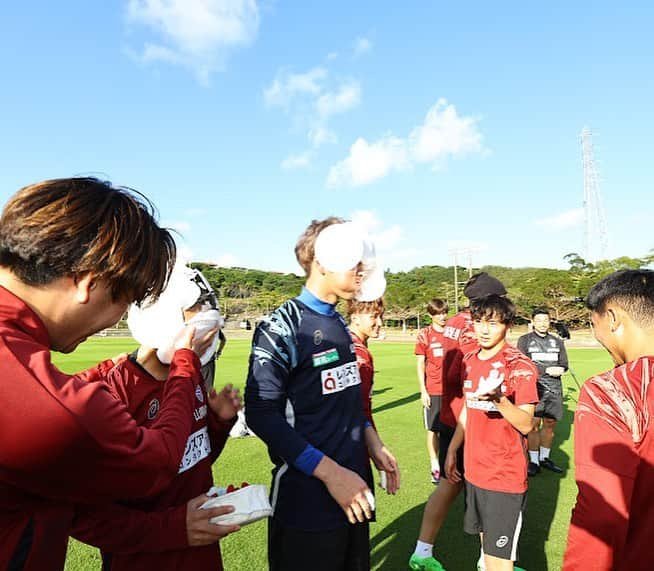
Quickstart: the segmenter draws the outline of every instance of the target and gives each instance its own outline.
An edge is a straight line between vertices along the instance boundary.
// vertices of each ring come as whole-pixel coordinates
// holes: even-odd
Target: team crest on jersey
[[[155,398],[149,403],[147,412],[147,416],[148,420],[152,420],[157,416],[160,406],[159,400]]]
[[[550,339],[550,345],[551,347],[555,347],[556,345],[556,343],[554,339]]]
[[[195,390],[195,394],[198,401],[203,402],[204,400],[202,391],[200,386],[198,385]]]
[[[322,394],[326,395],[340,392],[352,386],[359,385],[361,382],[356,361],[353,361],[334,368],[321,371]]]
[[[313,341],[314,345],[319,345],[322,343],[324,336],[323,337],[323,332],[319,329],[318,329],[314,331],[313,336]]]

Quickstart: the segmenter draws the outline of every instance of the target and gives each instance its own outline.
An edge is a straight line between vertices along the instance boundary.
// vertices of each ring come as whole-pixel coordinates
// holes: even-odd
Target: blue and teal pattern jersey
[[[257,327],[254,335],[245,394],[247,425],[268,445],[270,456],[274,464],[271,497],[275,518],[285,525],[309,531],[324,531],[348,524],[347,519],[322,482],[311,475],[324,454],[368,480],[370,474],[364,434],[365,426],[360,381],[353,344],[343,318],[334,310],[334,306],[321,301],[305,289],[300,296],[284,303]]]

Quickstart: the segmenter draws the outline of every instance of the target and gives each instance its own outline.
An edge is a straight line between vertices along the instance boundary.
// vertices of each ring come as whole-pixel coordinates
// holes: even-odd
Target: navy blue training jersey
[[[257,327],[254,335],[245,394],[246,419],[249,426],[268,446],[271,459],[274,464],[271,497],[275,518],[284,525],[308,531],[324,531],[347,525],[347,518],[321,481],[311,475],[324,454],[368,481],[370,472],[364,436],[365,424],[359,375],[353,344],[344,320],[331,305],[321,301],[305,289],[299,297],[285,302]]]

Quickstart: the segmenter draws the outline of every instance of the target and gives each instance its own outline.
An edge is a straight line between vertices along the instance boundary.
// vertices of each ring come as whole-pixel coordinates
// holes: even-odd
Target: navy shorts
[[[438,431],[442,397],[439,395],[430,395],[431,405],[429,408],[423,407],[423,413],[425,426],[426,430],[434,432]]]

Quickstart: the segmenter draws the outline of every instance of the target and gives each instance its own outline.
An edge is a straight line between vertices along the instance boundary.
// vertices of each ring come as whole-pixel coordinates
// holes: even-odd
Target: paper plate
[[[254,522],[272,515],[272,509],[268,497],[267,489],[265,485],[250,485],[236,491],[211,498],[201,505],[201,509],[205,509],[230,505],[234,507],[235,511],[231,513],[211,518],[211,523],[222,525],[245,525]],[[207,494],[217,493],[217,488],[211,488]]]

